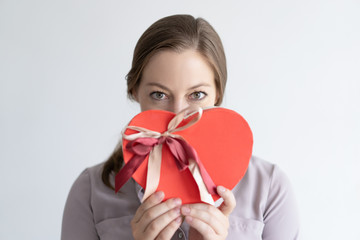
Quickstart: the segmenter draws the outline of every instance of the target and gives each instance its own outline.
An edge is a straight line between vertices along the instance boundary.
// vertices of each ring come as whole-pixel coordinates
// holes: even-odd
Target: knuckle
[[[153,211],[146,211],[148,212],[144,213],[144,218],[147,219],[152,219],[156,218],[156,213]]]
[[[169,228],[173,230],[176,230],[178,227],[178,223],[174,221],[172,221],[170,225],[169,223]]]
[[[211,216],[208,216],[208,219],[209,223],[216,222],[217,221],[216,217],[212,216],[214,215],[209,215]]]
[[[206,204],[205,211],[211,211],[213,208],[213,206]]]
[[[166,240],[167,239],[165,235],[166,234],[159,234],[159,236],[155,239],[158,240]]]
[[[214,232],[210,227],[206,227],[204,230],[204,232],[205,236],[209,236],[209,239],[211,239],[211,237],[214,233]]]
[[[165,202],[165,203],[168,208],[172,208],[174,204],[174,201],[171,199]]]
[[[147,228],[147,232],[153,232],[157,231],[157,227],[158,228],[156,223],[153,222],[149,224]]]
[[[180,215],[180,208],[176,208],[170,212],[170,214],[171,218],[174,218]]]

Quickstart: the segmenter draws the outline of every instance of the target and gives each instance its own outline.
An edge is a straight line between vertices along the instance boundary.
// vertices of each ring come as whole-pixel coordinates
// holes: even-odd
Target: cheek
[[[213,95],[212,93],[211,100],[210,101],[212,106],[215,106],[217,103],[219,98],[218,95],[219,97],[218,91],[214,90]]]
[[[137,99],[136,99],[140,106],[141,110],[142,111],[143,111],[147,110],[148,106],[148,101],[143,97],[145,96],[139,95],[138,95]]]
[[[200,103],[200,107],[210,107],[215,106],[216,100],[216,96],[214,95],[212,95],[208,97],[205,101]]]
[[[138,102],[140,106],[141,110],[141,111],[152,110],[156,109],[167,110],[167,108],[166,103],[162,102],[164,103],[153,101],[151,99],[147,98],[146,99],[142,99]]]
[[[215,100],[215,104],[213,105],[218,106],[221,104],[222,99],[220,99],[220,95],[217,91],[216,93]]]
[[[139,101],[140,107],[142,112],[143,111],[144,111],[152,109],[152,108],[151,104],[147,101]]]

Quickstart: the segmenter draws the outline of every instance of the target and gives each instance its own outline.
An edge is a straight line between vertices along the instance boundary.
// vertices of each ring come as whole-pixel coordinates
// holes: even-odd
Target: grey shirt
[[[298,239],[299,223],[296,202],[288,178],[277,166],[253,156],[250,161],[247,172],[241,181],[232,190],[237,202],[236,207],[229,218],[230,224],[228,240],[242,239],[251,240],[283,240]],[[61,240],[93,240],[97,239],[108,240],[133,239],[131,229],[130,222],[139,206],[142,193],[141,187],[131,178],[116,195],[112,189],[104,185],[101,179],[103,163],[87,169],[82,172],[71,188],[64,210]],[[188,227],[184,222],[171,239],[187,239]]]

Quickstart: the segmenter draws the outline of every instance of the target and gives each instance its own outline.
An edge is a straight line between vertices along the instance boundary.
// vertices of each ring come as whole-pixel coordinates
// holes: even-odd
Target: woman
[[[123,186],[118,194],[113,193],[114,177],[123,165],[122,152],[120,144],[107,161],[85,170],[75,182],[69,194],[64,213],[62,229],[62,239],[184,239],[206,239],[210,240],[223,239],[298,239],[298,220],[294,198],[287,178],[276,166],[255,157],[251,158],[247,172],[243,178],[232,191],[221,186],[216,187],[223,201],[218,208],[204,203],[182,205],[181,199],[177,198],[162,202],[164,195],[163,191],[154,193],[142,203],[143,190],[132,178]],[[127,74],[128,96],[139,103],[142,111],[153,109],[160,109],[177,113],[190,106],[208,107],[221,104],[227,79],[226,60],[221,40],[213,28],[205,20],[187,15],[174,15],[159,20],[149,27],[140,38],[135,48],[131,71]]]

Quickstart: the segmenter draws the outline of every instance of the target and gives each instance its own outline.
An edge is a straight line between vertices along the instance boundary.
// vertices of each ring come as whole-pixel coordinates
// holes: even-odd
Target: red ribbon
[[[185,170],[189,165],[189,159],[192,159],[196,162],[205,185],[208,191],[212,195],[217,195],[216,186],[200,160],[194,148],[184,140],[180,138],[174,138],[170,136],[162,136],[159,138],[151,138],[147,137],[143,138],[138,138],[134,140],[129,142],[126,146],[126,150],[130,152],[134,153],[134,155],[117,174],[115,178],[115,191],[118,192],[123,185],[130,179],[133,174],[137,169],[143,162],[149,154],[155,145],[166,143],[175,159],[177,167],[181,171]]]

